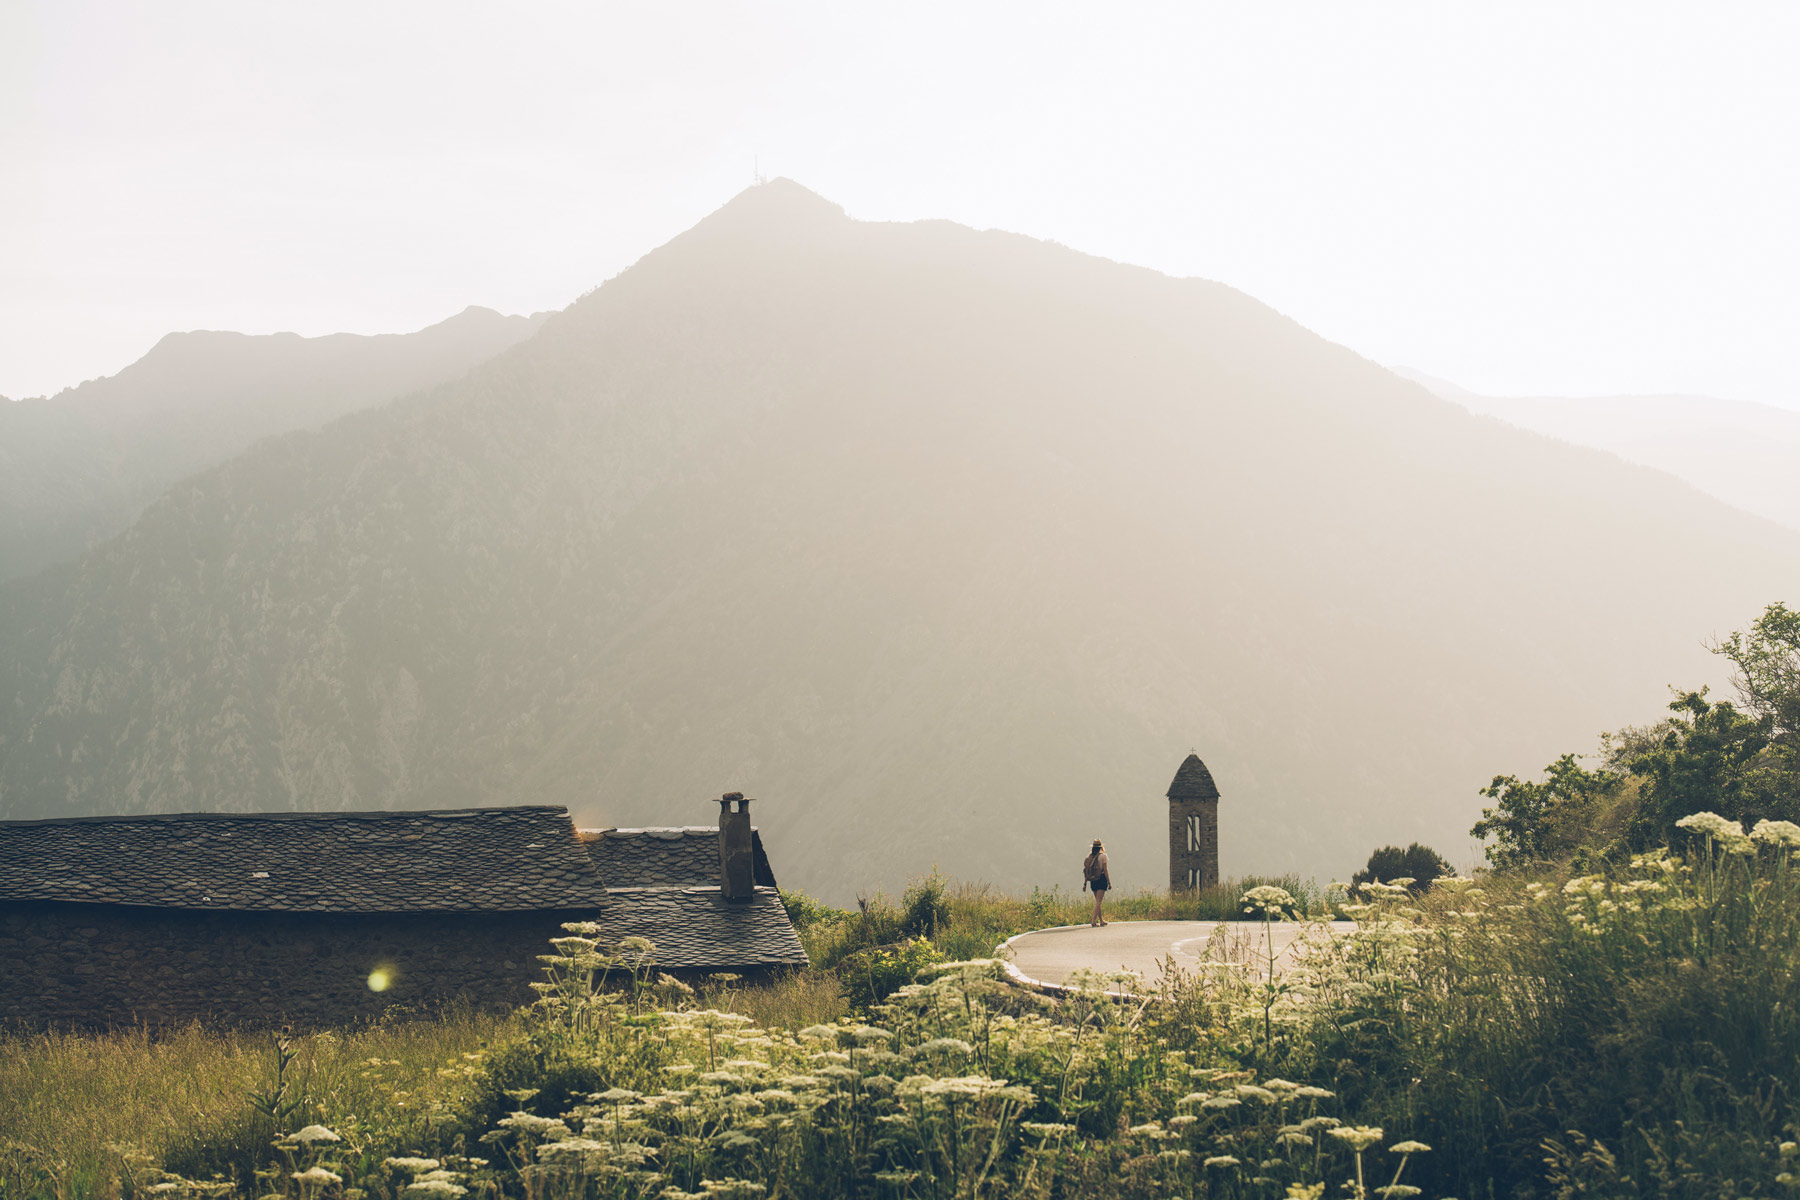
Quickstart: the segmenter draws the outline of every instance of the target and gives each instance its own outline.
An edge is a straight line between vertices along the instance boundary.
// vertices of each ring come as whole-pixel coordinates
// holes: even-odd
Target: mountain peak
[[[789,179],[779,178],[746,188],[694,227],[690,234],[722,233],[733,236],[780,237],[846,224],[850,220],[842,207]]]

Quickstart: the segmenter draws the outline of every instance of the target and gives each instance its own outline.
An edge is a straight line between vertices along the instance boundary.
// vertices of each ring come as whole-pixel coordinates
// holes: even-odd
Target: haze
[[[1358,352],[1492,395],[1694,394],[1796,407],[1800,383],[1790,332],[1800,325],[1800,71],[1800,9],[1785,5],[1148,5],[1116,10],[1050,5],[839,5],[111,4],[7,2],[0,15],[0,394],[41,395],[125,367],[171,329],[390,333],[422,328],[473,303],[516,314],[560,307],[714,209],[761,172],[797,178],[865,219],[943,218],[1026,233],[1171,273],[1225,280]]]
[[[1168,776],[1196,750],[1220,785],[1222,870],[1344,878],[1379,844],[1422,841],[1471,866],[1480,786],[1662,717],[1673,688],[1729,687],[1706,644],[1800,594],[1800,403],[1796,403],[1797,22],[1783,10],[1344,8],[1086,10],[778,7],[289,8],[229,5],[7,8],[0,244],[0,642],[0,818],[564,803],[591,826],[689,823],[726,789],[754,794],[786,882],[841,902],[931,869],[1020,889],[1068,880],[1070,850],[1102,835],[1126,888],[1164,879]]]

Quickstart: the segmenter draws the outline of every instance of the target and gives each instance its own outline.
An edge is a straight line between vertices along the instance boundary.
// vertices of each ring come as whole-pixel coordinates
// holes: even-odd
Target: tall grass
[[[1789,857],[1800,844],[1800,828],[1789,826],[1756,844],[1722,821],[1725,838],[1697,838],[1686,861],[1656,852],[1593,874],[1546,880],[1492,878],[1440,888],[1424,899],[1396,895],[1361,912],[1365,930],[1323,955],[1313,976],[1294,981],[1315,990],[1307,1004],[1292,1007],[1292,1035],[1276,1056],[1286,1068],[1334,1088],[1375,1123],[1403,1124],[1446,1151],[1429,1171],[1447,1191],[1526,1195],[1550,1182],[1556,1195],[1743,1195],[1779,1192],[1800,1109],[1800,871]]]
[[[155,1032],[139,1028],[100,1034],[46,1032],[0,1036],[0,1197],[116,1195],[149,1163],[161,1163],[203,1179],[248,1155],[265,1157],[272,1131],[260,1128],[248,1097],[273,1086],[273,1035],[193,1026]],[[289,1094],[300,1102],[295,1118],[329,1123],[356,1140],[377,1129],[404,1137],[424,1135],[463,1105],[487,1048],[513,1034],[518,1019],[456,1010],[428,1019],[393,1018],[361,1029],[296,1038]]]

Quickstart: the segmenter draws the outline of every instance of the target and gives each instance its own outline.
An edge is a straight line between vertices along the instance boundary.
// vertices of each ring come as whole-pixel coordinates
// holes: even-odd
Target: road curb
[[[1092,926],[1071,924],[1024,931],[1007,939],[996,948],[995,955],[1002,963],[1008,980],[1018,986],[1044,994],[1057,997],[1065,997],[1081,994],[1081,989],[1037,979],[1025,974],[1009,957],[1013,943],[1022,938],[1036,934],[1085,928]],[[1143,999],[1138,993],[1123,991],[1109,991],[1103,990],[1100,994],[1120,999]]]

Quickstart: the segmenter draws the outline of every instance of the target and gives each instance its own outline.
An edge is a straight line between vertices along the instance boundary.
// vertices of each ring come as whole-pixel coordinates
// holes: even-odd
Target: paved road
[[[1008,944],[1011,960],[1021,973],[1039,982],[1061,984],[1078,968],[1106,972],[1121,969],[1138,972],[1149,983],[1160,977],[1164,959],[1172,959],[1181,970],[1194,971],[1204,959],[1252,964],[1265,952],[1262,922],[1160,921],[1115,921],[1100,929],[1084,925],[1038,930],[1014,937]],[[1273,931],[1278,962],[1290,952],[1296,935],[1304,926],[1294,923],[1275,923]],[[1328,928],[1341,937],[1354,929],[1353,922],[1333,922]]]

